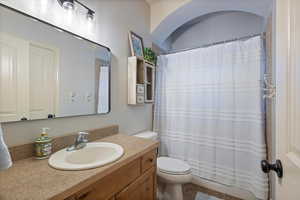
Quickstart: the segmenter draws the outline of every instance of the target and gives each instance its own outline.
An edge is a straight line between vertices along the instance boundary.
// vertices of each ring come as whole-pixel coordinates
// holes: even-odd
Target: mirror
[[[110,110],[110,62],[111,56],[109,48],[95,43],[63,30],[34,18],[28,16],[12,9],[0,5],[0,122],[9,122],[23,120],[33,120],[84,115],[107,114]]]

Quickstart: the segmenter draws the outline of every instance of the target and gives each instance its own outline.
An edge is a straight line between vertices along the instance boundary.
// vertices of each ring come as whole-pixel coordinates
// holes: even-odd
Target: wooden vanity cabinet
[[[72,196],[64,200],[156,200],[156,160],[157,150],[153,149],[140,157],[97,181],[93,184]]]
[[[116,196],[116,200],[153,200],[154,198],[154,187],[155,183],[154,182],[155,170],[153,166],[151,169],[146,172],[135,181],[118,194]]]

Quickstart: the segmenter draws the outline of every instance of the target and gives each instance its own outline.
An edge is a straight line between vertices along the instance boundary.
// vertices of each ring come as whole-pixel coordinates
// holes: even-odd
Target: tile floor
[[[228,200],[243,200],[226,194],[225,194],[215,191],[199,186],[192,184],[186,184],[183,186],[184,200],[194,200],[198,191],[201,192],[208,194],[212,196],[214,196],[221,199]]]

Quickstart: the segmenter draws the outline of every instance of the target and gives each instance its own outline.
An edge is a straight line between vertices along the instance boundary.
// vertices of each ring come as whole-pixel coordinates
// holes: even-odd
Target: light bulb
[[[64,0],[62,4],[62,7],[67,10],[74,10],[75,7],[74,2],[73,0]]]
[[[86,15],[87,19],[87,20],[92,21],[94,18],[94,11],[90,10],[89,9]]]

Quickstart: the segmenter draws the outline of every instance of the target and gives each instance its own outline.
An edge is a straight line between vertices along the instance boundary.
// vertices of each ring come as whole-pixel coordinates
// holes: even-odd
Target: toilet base
[[[190,171],[188,166],[187,165],[186,170],[182,171],[182,174],[177,174],[165,172],[160,170],[159,165],[160,164],[162,164],[161,166],[165,166],[163,164],[168,165],[168,158],[164,157],[159,157],[158,160],[157,180],[158,184],[158,199],[161,200],[183,200],[183,194],[182,185],[191,182],[192,178],[191,171]],[[184,161],[177,160],[172,164],[177,165],[179,163]],[[183,166],[188,164],[182,163],[178,165]],[[169,159],[171,163],[175,160]],[[166,159],[162,161],[164,162],[158,162],[161,161],[160,159]],[[168,166],[170,167],[168,168],[172,170],[172,166]]]
[[[164,194],[165,200],[183,200],[183,198],[182,185],[180,184],[167,184],[165,188]]]
[[[158,200],[183,200],[183,196],[182,185],[180,184],[168,184],[160,182],[158,184]]]

